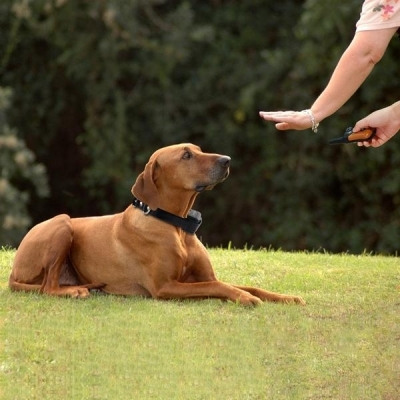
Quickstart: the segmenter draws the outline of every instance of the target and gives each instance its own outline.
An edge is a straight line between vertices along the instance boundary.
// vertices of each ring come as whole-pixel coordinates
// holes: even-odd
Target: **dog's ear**
[[[149,161],[146,165],[144,170],[137,178],[135,183],[132,188],[131,192],[136,198],[149,206],[153,211],[159,207],[159,196],[157,187],[155,183],[155,175],[157,167],[156,161]]]

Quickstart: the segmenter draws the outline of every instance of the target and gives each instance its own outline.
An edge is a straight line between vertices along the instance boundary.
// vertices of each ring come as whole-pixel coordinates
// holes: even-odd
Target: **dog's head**
[[[162,148],[153,153],[145,167],[144,171],[140,174],[132,188],[133,195],[153,209],[161,208],[161,202],[175,202],[180,200],[181,196],[191,197],[205,190],[211,190],[214,186],[227,178],[229,174],[230,157],[217,154],[203,153],[198,146],[188,143],[169,146]]]

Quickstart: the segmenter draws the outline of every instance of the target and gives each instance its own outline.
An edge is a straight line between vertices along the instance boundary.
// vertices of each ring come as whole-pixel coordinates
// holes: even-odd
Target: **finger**
[[[271,112],[266,112],[260,111],[259,114],[260,117],[265,119],[266,118],[272,114]]]
[[[353,128],[353,132],[359,132],[361,130],[369,127],[368,123],[364,120],[360,120],[355,124]]]
[[[290,111],[282,111],[266,112],[260,111],[259,114],[260,117],[265,119],[266,120],[272,121],[274,120],[279,121],[286,118],[291,118],[297,114],[296,112]]]
[[[259,116],[265,120],[270,121],[278,121],[282,118],[280,118],[278,113],[260,113]]]
[[[379,147],[385,143],[386,141],[385,139],[377,137],[375,137],[369,141],[369,146],[374,147],[374,148]]]
[[[262,116],[272,115],[285,113],[286,111],[259,111],[259,115]]]
[[[262,118],[267,121],[278,122],[282,122],[283,118],[278,116],[266,115],[268,116],[263,116]]]
[[[281,130],[286,130],[290,129],[290,127],[288,123],[286,122],[279,122],[275,124],[276,129]]]

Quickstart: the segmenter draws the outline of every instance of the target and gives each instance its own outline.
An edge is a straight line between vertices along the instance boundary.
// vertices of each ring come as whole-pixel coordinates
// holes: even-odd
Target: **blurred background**
[[[358,0],[304,1],[140,0],[2,0],[0,4],[0,246],[16,247],[31,225],[63,212],[75,217],[121,212],[131,203],[131,187],[152,152],[162,146],[182,142],[199,144],[204,151],[232,156],[231,176],[223,184],[199,196],[195,208],[203,213],[203,224],[198,233],[205,245],[337,252],[397,254],[400,241],[400,136],[378,149],[326,145],[329,139],[339,136],[360,118],[399,99],[400,87],[399,61],[400,38],[394,37],[383,59],[357,93],[338,113],[323,121],[317,134],[307,131],[280,132],[258,117],[258,110],[301,109],[309,108],[328,80],[338,59],[353,37],[362,2]]]

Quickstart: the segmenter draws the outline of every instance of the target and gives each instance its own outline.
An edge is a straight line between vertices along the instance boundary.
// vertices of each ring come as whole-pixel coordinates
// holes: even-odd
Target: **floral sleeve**
[[[359,20],[356,25],[357,31],[373,30],[400,27],[400,0],[365,0],[363,4]]]

